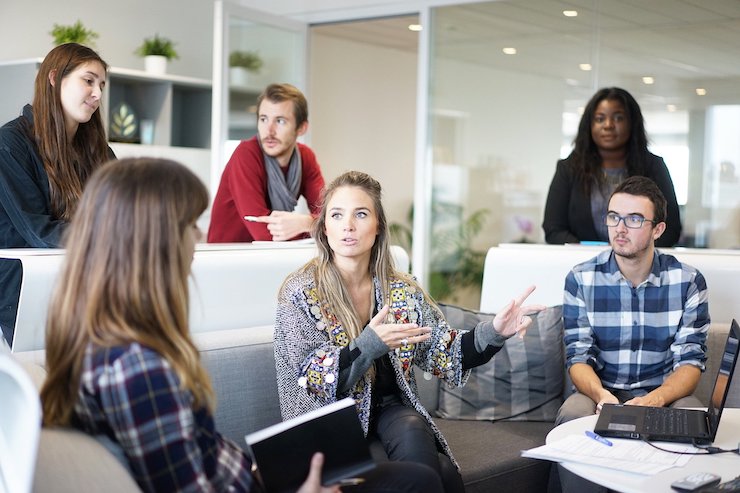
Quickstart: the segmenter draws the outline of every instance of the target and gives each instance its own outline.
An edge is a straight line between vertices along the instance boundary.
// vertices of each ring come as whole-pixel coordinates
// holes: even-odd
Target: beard
[[[652,237],[647,238],[644,243],[635,244],[632,239],[621,235],[617,235],[612,239],[611,244],[613,252],[618,256],[627,259],[634,259],[643,257],[650,248],[653,242]],[[621,239],[627,240],[627,243],[623,245],[616,244],[614,240]]]

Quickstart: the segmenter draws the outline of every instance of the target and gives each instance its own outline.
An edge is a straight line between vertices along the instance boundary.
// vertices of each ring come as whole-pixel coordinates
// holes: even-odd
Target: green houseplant
[[[263,60],[256,51],[241,51],[237,50],[230,53],[229,58],[229,67],[240,67],[250,72],[258,73],[263,65]]]
[[[256,51],[245,51],[237,50],[231,52],[229,56],[229,72],[230,84],[233,86],[249,86],[249,74],[259,72],[263,65],[263,61]]]
[[[172,59],[177,59],[179,56],[174,47],[174,42],[165,37],[160,37],[157,33],[153,37],[145,38],[141,45],[135,51],[136,54],[145,58],[145,68],[147,72],[158,74],[163,74],[166,72],[167,62]]]
[[[479,209],[464,217],[462,209],[459,205],[444,203],[434,203],[432,212],[434,225],[430,240],[431,244],[430,253],[429,292],[437,301],[460,304],[477,310],[481,288],[486,252],[477,250],[472,245],[474,239],[482,230],[490,213],[489,209]],[[400,246],[411,252],[413,235],[410,224],[413,224],[413,206],[407,216],[407,224],[391,223],[389,227],[391,242]]]
[[[99,37],[98,33],[85,27],[79,19],[74,24],[70,25],[66,25],[54,24],[52,29],[49,34],[53,37],[54,46],[72,42],[95,47],[95,42],[93,41]]]

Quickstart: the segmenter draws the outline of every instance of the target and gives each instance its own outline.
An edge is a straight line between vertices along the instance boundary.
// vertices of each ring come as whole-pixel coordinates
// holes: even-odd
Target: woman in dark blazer
[[[559,161],[549,191],[545,208],[543,227],[547,243],[555,244],[576,243],[583,241],[608,241],[608,234],[603,222],[609,197],[616,186],[627,177],[636,175],[649,177],[655,182],[665,196],[668,205],[666,232],[655,242],[658,247],[670,247],[677,243],[681,234],[681,222],[674,188],[670,175],[663,159],[649,152],[643,118],[638,104],[628,92],[620,88],[613,87],[599,90],[591,99],[585,108],[574,143],[576,147],[567,158]]]

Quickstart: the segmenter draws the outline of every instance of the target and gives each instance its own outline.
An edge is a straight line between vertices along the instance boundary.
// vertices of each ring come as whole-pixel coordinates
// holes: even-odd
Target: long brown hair
[[[106,134],[99,107],[88,122],[80,124],[76,133],[71,142],[68,138],[61,98],[62,79],[82,64],[96,62],[107,72],[109,65],[91,48],[75,43],[68,43],[57,46],[48,53],[41,64],[35,80],[33,107],[34,122],[32,132],[49,179],[51,210],[53,216],[59,219],[69,220],[82,193],[83,186],[95,169],[109,158]],[[54,84],[49,81],[53,76]]]
[[[417,286],[411,277],[395,269],[390,251],[388,225],[382,202],[382,190],[379,182],[366,173],[355,171],[347,171],[331,182],[325,191],[321,211],[312,228],[312,235],[318,246],[318,256],[308,264],[305,268],[316,267],[315,276],[319,298],[326,301],[331,309],[342,323],[350,339],[357,337],[363,329],[366,321],[361,319],[354,309],[349,293],[333,260],[333,252],[329,244],[325,229],[328,204],[336,191],[344,187],[355,187],[365,192],[372,199],[378,224],[378,233],[372,249],[368,268],[370,275],[378,278],[383,294],[383,303],[387,302],[391,279],[403,279]]]
[[[98,347],[109,347],[137,342],[156,351],[172,365],[184,388],[192,392],[196,407],[204,406],[213,409],[213,391],[207,375],[200,363],[199,353],[189,336],[188,313],[188,279],[192,259],[188,248],[184,248],[184,239],[208,204],[208,192],[197,176],[180,164],[162,159],[138,158],[105,163],[90,179],[66,236],[66,259],[51,301],[46,330],[46,362],[48,374],[41,392],[45,425],[65,425],[69,423],[78,394],[83,358],[88,344]]]

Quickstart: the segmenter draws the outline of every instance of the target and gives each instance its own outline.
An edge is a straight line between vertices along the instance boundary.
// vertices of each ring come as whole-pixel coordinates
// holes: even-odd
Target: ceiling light
[[[708,93],[707,92],[705,88],[696,88],[696,90],[695,91],[698,96],[704,96]]]
[[[411,24],[407,26],[410,31],[418,32],[422,31],[423,28],[421,24]]]
[[[502,49],[503,53],[509,55],[513,55],[517,54],[517,52],[516,48],[512,47],[506,47]]]
[[[578,13],[576,10],[564,10],[563,13],[564,16],[569,17],[577,17]]]
[[[642,82],[647,85],[651,85],[655,82],[654,78],[649,76],[644,76],[646,77],[642,77]]]
[[[588,63],[580,63],[579,66],[580,70],[585,71],[591,71],[592,69],[592,65]]]
[[[673,112],[677,111],[677,109],[676,105],[670,104],[669,103],[666,107],[667,111],[669,112]]]

